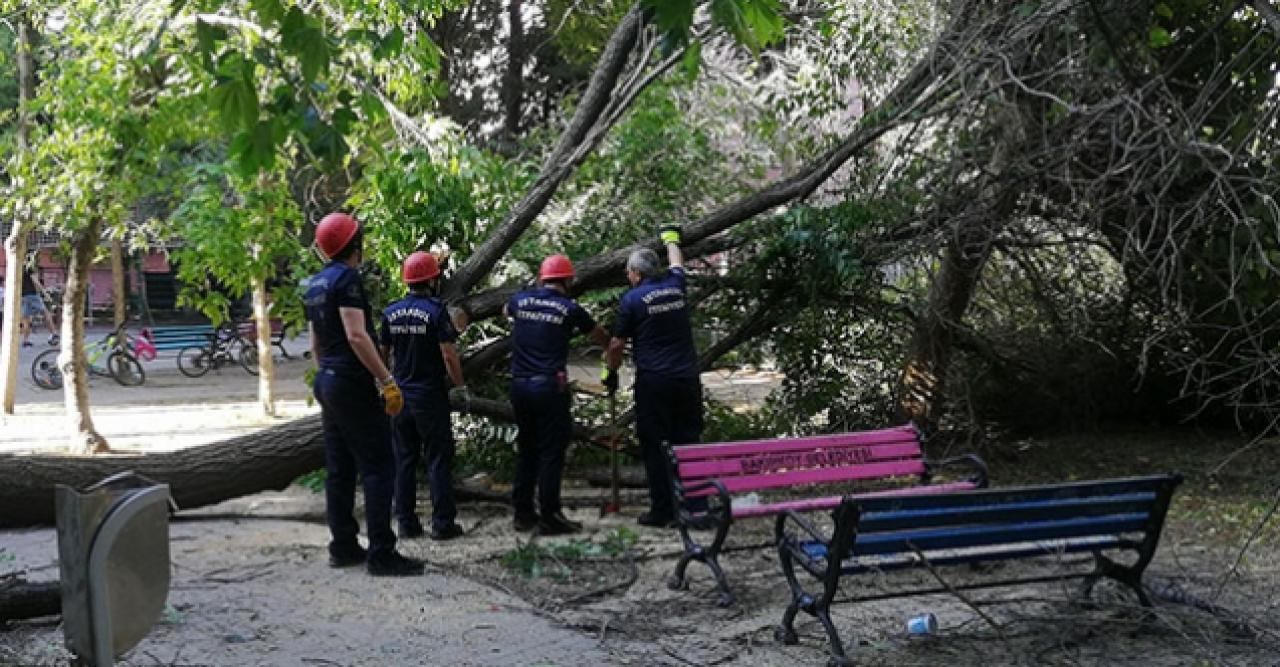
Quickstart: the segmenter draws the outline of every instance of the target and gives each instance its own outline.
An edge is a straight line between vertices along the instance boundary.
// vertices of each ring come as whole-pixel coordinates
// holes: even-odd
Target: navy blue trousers
[[[322,409],[321,416],[325,444],[327,476],[325,484],[327,521],[332,535],[331,552],[346,553],[358,546],[357,537],[359,526],[353,515],[356,478],[358,473],[363,486],[370,559],[394,552],[396,540],[390,524],[394,470],[389,419],[384,412],[382,402],[368,373],[360,371],[342,371],[321,368],[315,377],[314,394]]]
[[[527,379],[513,378],[510,394],[518,428],[516,473],[513,485],[513,504],[516,515],[530,517],[540,512],[544,518],[561,510],[561,483],[566,454],[572,431],[571,398],[567,387],[561,387],[554,376],[539,376]],[[535,487],[538,505],[536,511],[534,505]]]
[[[447,390],[441,384],[417,388],[403,388],[406,402],[404,410],[392,420],[396,464],[395,487],[395,517],[403,524],[416,522],[417,470],[421,461],[425,458],[432,505],[432,528],[441,531],[456,520],[457,511],[452,492],[452,464],[457,450],[452,430],[450,408]]]
[[[704,425],[701,382],[697,376],[672,378],[642,372],[637,374],[634,387],[637,431],[650,492],[650,513],[660,517],[673,517],[675,513],[672,482],[669,464],[661,446],[664,441],[675,445],[699,443]],[[692,511],[706,510],[706,499],[686,501],[686,508]]]

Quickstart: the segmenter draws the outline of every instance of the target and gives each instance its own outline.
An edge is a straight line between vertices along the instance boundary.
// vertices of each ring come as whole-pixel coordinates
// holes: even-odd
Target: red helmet
[[[566,255],[560,254],[554,254],[545,258],[541,264],[539,275],[540,280],[566,279],[574,277],[575,271],[572,263]]]
[[[411,254],[404,260],[402,267],[402,276],[405,284],[413,284],[433,279],[441,273],[436,257],[427,252],[419,251]]]
[[[315,241],[320,250],[327,258],[331,258],[345,248],[356,235],[359,230],[359,225],[353,217],[345,213],[336,212],[327,215],[318,223],[315,236]]]

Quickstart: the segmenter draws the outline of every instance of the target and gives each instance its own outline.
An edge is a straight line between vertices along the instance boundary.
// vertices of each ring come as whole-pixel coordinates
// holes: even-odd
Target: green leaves
[[[227,34],[225,29],[210,24],[201,19],[197,19],[195,32],[200,50],[202,62],[206,70],[213,72],[213,54],[217,47],[217,42],[226,38]]]
[[[294,7],[287,13],[281,25],[281,47],[297,56],[304,79],[308,83],[315,81],[321,74],[327,72],[330,63],[331,49],[321,25],[317,20],[306,16],[299,8]]]
[[[243,77],[221,78],[210,92],[211,104],[218,112],[225,130],[231,132],[252,126],[257,121],[259,113],[258,97],[252,81]]]
[[[1172,44],[1173,40],[1167,29],[1159,26],[1153,26],[1149,29],[1147,38],[1148,44],[1152,49],[1158,49],[1166,47]]]
[[[686,38],[692,26],[696,4],[694,0],[643,0],[642,7],[652,13],[653,21],[664,34],[678,41],[682,41]]]
[[[251,0],[251,5],[265,27],[266,26],[277,24],[284,20],[286,14],[283,6],[279,0]]]
[[[757,53],[760,49],[781,39],[784,34],[784,24],[779,0],[711,0],[711,16],[716,23],[725,29],[741,43]]]
[[[712,0],[710,7],[712,20],[754,53],[780,39],[784,33],[785,23],[781,12],[782,6],[780,0]],[[693,23],[697,3],[693,0],[643,0],[642,6],[653,15],[653,20],[671,44],[682,43],[688,39]]]
[[[692,80],[697,78],[700,68],[702,44],[701,40],[694,40],[689,46],[683,58],[680,66],[682,71],[687,78]]]

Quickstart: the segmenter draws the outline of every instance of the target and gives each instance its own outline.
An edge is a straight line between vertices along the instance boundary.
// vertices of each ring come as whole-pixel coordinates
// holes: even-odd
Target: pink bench
[[[718,558],[732,523],[737,520],[774,516],[788,512],[807,512],[838,509],[848,493],[752,504],[734,503],[732,495],[777,489],[811,488],[815,485],[861,483],[908,480],[913,484],[855,494],[854,498],[942,493],[986,487],[987,467],[980,458],[972,454],[932,463],[924,458],[919,433],[912,424],[882,430],[785,439],[776,439],[667,447],[673,482],[678,524],[684,551],[667,585],[674,590],[686,587],[685,570],[695,560],[706,564],[716,578],[720,606],[730,605],[734,600]],[[955,464],[965,464],[972,468],[972,475],[964,480],[931,484],[936,469]],[[707,547],[690,537],[691,528],[714,528],[716,533]],[[685,501],[702,498],[717,500],[704,512],[689,512]]]

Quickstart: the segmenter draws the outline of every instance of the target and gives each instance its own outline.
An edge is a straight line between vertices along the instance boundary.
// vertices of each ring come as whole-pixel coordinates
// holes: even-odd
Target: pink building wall
[[[109,260],[94,264],[89,273],[91,306],[95,309],[108,309],[113,307],[112,290],[112,274]],[[41,249],[37,258],[38,274],[46,289],[60,292],[64,289],[66,277],[66,268],[61,261],[56,258],[51,249]],[[142,260],[142,270],[148,272],[165,273],[171,269],[164,253],[148,253]],[[126,278],[128,286],[135,294],[142,279],[142,273],[137,268],[128,269]],[[4,270],[6,262],[4,254],[0,252],[0,273]]]

